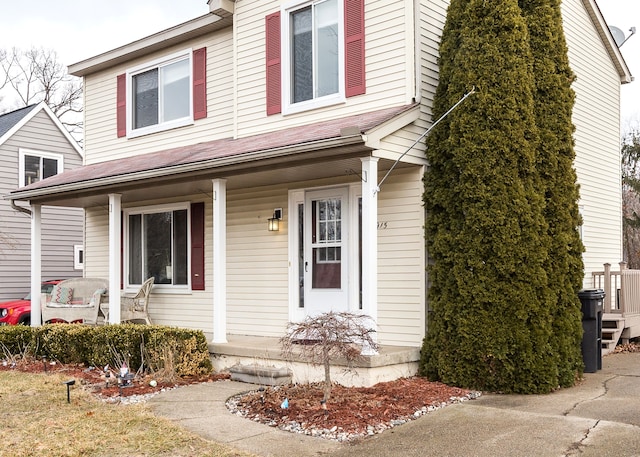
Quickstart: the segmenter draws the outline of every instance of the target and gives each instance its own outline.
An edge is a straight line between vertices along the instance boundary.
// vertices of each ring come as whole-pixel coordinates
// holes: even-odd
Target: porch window
[[[61,172],[63,168],[63,155],[19,149],[20,162],[19,167],[20,171],[19,180],[19,188],[39,181],[55,175]]]
[[[150,208],[137,211],[133,210],[127,212],[126,222],[127,226],[127,273],[128,285],[141,285],[147,278],[154,276],[155,284],[177,286],[184,286],[188,285],[189,265],[188,247],[189,243],[189,210],[186,206],[178,208]]]

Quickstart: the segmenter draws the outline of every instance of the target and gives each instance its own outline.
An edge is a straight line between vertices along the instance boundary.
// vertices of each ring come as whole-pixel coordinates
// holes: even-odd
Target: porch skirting
[[[245,366],[247,370],[257,367],[288,370],[292,376],[292,383],[307,383],[324,381],[324,368],[320,366],[314,366],[300,359],[290,361],[284,359],[281,353],[279,339],[274,337],[227,335],[228,343],[209,343],[209,350],[214,369],[218,371],[229,371],[232,367]],[[377,355],[367,356],[350,368],[344,361],[336,361],[332,363],[331,371],[332,381],[344,386],[363,387],[369,387],[378,383],[416,375],[420,357],[420,347],[381,346]]]

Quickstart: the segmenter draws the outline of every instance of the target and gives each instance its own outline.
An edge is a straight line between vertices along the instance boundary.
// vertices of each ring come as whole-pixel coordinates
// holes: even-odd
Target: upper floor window
[[[266,49],[267,71],[266,78],[267,114],[292,113],[342,102],[348,97],[365,93],[364,28],[364,0],[295,0],[283,6],[282,10],[266,17]]]
[[[31,150],[19,149],[19,187],[25,186],[57,174],[63,171],[63,156],[59,154],[49,153]]]
[[[187,57],[135,74],[131,76],[133,94],[132,98],[133,104],[132,108],[133,128],[138,129],[154,125],[190,118],[190,102],[191,98],[189,60]]]
[[[290,39],[286,45],[289,55],[285,61],[290,70],[284,73],[290,75],[290,80],[288,85],[289,107],[294,109],[294,105],[312,100],[318,101],[330,98],[329,102],[341,101],[344,97],[342,80],[343,68],[341,64],[343,60],[342,32],[343,28],[338,26],[342,21],[337,0],[323,0],[304,4],[287,11],[288,17],[286,24],[290,30],[284,34]]]
[[[118,136],[134,137],[191,124],[195,120],[206,117],[206,47],[192,51],[179,52],[130,69],[126,73],[117,77],[117,114]]]

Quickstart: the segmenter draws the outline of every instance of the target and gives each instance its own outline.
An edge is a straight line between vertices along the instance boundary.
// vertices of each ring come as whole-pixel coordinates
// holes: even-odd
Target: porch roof
[[[372,148],[366,145],[366,135],[380,130],[391,121],[410,113],[407,120],[416,118],[419,105],[414,103],[286,129],[242,138],[227,138],[87,165],[67,171],[13,191],[3,197],[8,200],[56,205],[79,206],[87,205],[92,196],[131,190],[137,186],[169,185],[207,179],[222,178],[235,174],[287,167],[308,162],[357,154],[371,153]]]

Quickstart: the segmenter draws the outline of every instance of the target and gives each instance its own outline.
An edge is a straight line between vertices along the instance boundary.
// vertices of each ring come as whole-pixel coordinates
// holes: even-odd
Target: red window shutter
[[[364,94],[366,93],[365,74],[365,57],[364,34],[364,0],[344,0],[345,34],[345,93],[347,97]]]
[[[192,290],[205,290],[205,278],[204,274],[205,252],[204,240],[205,236],[205,208],[203,202],[191,203],[191,286]]]
[[[280,11],[266,16],[266,93],[267,115],[277,114],[281,112],[281,35]]]
[[[193,114],[194,120],[202,119],[207,117],[207,105],[206,82],[206,47],[204,47],[193,51]]]
[[[117,137],[125,137],[127,132],[126,125],[126,75],[122,74],[117,76],[117,107],[116,111],[117,125]]]

